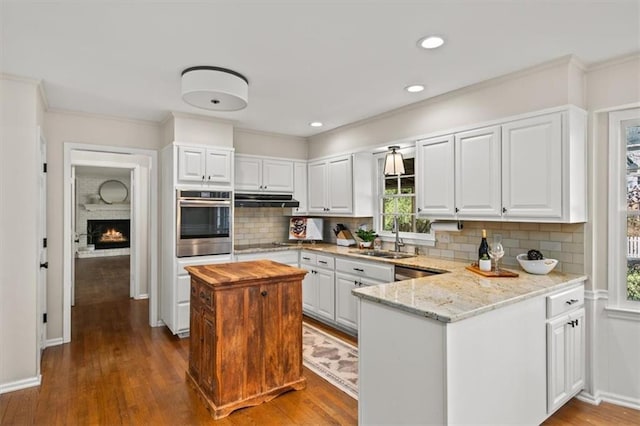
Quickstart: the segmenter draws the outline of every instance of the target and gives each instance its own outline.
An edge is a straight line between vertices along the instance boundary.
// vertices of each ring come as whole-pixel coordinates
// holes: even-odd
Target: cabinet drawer
[[[312,265],[316,265],[317,257],[318,256],[314,253],[306,252],[307,251],[302,251],[300,255],[300,263],[303,264]]]
[[[190,284],[191,280],[189,275],[182,275],[177,277],[177,302],[189,302],[190,296],[190,289],[191,285]]]
[[[584,288],[581,284],[580,286],[567,290],[555,294],[547,297],[547,318],[551,318],[555,316],[582,306],[584,303]]]
[[[371,278],[383,282],[393,282],[394,266],[380,263],[374,263],[338,258],[336,261],[336,270],[342,272],[359,276]]]
[[[177,303],[177,323],[176,328],[178,332],[188,330],[190,325],[190,305],[189,301],[184,303]]]
[[[315,256],[317,260],[316,265],[323,268],[333,269],[335,260],[334,257],[319,254]]]
[[[183,267],[189,266],[193,266],[210,264],[232,262],[231,255],[225,254],[226,255],[199,256],[194,258],[190,257],[186,258],[181,258],[177,260],[177,270],[176,275],[188,275],[188,273]]]

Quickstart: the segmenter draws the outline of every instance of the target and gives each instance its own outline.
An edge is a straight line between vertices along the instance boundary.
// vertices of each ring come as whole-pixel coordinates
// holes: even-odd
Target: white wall
[[[587,102],[590,113],[589,142],[589,203],[590,217],[586,232],[585,250],[586,254],[585,265],[590,278],[588,296],[586,302],[590,349],[588,356],[588,378],[587,389],[589,398],[596,400],[606,400],[640,409],[640,322],[640,314],[621,315],[616,312],[606,310],[612,283],[608,282],[607,258],[608,254],[608,156],[609,144],[619,141],[609,141],[608,123],[609,111],[620,110],[632,104],[640,105],[640,54],[627,57],[601,64],[587,71]]]
[[[209,117],[199,116],[173,112],[173,135],[174,139],[170,142],[176,141],[185,143],[200,144],[233,148],[233,124],[234,123]],[[170,133],[165,126],[165,133],[164,140]]]
[[[0,393],[22,387],[39,384],[37,320],[37,275],[39,270],[38,235],[38,178],[40,170],[38,133],[37,128],[43,115],[44,105],[37,82],[15,79],[0,75],[0,371]]]
[[[236,154],[248,154],[296,159],[306,160],[308,157],[308,141],[304,138],[300,137],[261,132],[251,130],[235,128],[234,133],[234,138],[233,143]]]
[[[375,117],[314,136],[309,139],[309,158],[315,158],[344,152],[384,146],[391,142],[497,119],[508,116],[572,103],[584,108],[584,90],[579,89],[584,85],[581,71],[573,58],[567,57],[529,69],[458,90]]]
[[[55,111],[47,111],[45,115],[45,132],[48,144],[48,193],[47,197],[48,207],[48,250],[49,260],[47,301],[48,313],[48,339],[63,338],[63,193],[64,143],[68,142],[93,145],[124,147],[158,150],[161,144],[160,128],[157,123],[111,118],[78,113]]]

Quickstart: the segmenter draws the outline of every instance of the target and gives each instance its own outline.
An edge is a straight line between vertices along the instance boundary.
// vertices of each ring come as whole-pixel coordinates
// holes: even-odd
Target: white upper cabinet
[[[435,219],[469,219],[575,223],[586,221],[586,113],[576,107],[570,106],[547,113],[531,114],[527,117],[512,120],[493,126],[417,141],[418,166],[416,171],[419,214]]]
[[[505,217],[514,218],[533,218],[540,217],[562,219],[562,169],[563,165],[562,148],[562,118],[560,114],[550,114],[511,122],[502,126],[503,145],[502,168],[505,178],[503,182],[503,212]]]
[[[231,184],[232,156],[232,151],[219,148],[208,148],[200,146],[188,146],[180,145],[178,148],[178,181],[220,184]]]
[[[501,139],[500,126],[494,126],[461,133],[455,135],[455,207],[458,218],[475,217],[495,217],[500,215],[501,207]]]
[[[292,193],[294,189],[294,164],[292,161],[272,159],[241,155],[236,155],[235,160],[235,189],[238,191],[261,191],[283,193]]]
[[[295,200],[299,201],[299,207],[297,207],[292,209],[292,214],[304,214],[308,212],[307,193],[307,162],[294,162],[294,188],[293,195]]]
[[[373,155],[369,153],[358,153],[322,160],[308,162],[308,212],[316,214],[336,214],[363,217],[373,215],[373,171],[374,164]]]
[[[416,143],[417,168],[416,173],[416,194],[419,214],[436,218],[451,218],[455,216],[455,194],[454,190],[455,182],[454,155],[454,138],[452,134],[440,137],[422,140]]]

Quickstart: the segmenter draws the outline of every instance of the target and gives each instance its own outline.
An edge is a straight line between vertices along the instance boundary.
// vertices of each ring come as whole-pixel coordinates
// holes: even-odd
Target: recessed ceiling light
[[[439,47],[443,45],[444,44],[444,40],[442,37],[438,36],[430,36],[422,38],[418,41],[418,45],[423,48],[428,49],[434,49]]]
[[[405,89],[407,92],[414,93],[420,92],[424,90],[426,88],[422,85],[411,85],[406,87],[405,88]]]
[[[312,127],[322,127],[324,123],[316,121],[308,124]]]

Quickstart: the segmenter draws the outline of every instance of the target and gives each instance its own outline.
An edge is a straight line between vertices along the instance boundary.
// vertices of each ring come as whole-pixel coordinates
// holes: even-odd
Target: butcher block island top
[[[264,403],[287,391],[306,388],[306,380],[302,374],[302,281],[307,271],[267,260],[250,261],[185,267],[191,276],[190,293],[190,349],[187,379],[194,387],[215,419],[225,417],[237,409]]]

